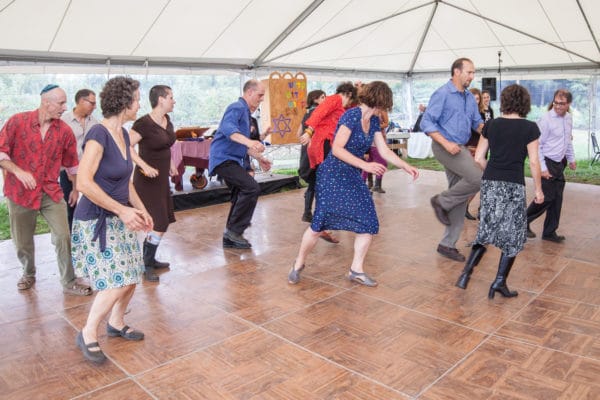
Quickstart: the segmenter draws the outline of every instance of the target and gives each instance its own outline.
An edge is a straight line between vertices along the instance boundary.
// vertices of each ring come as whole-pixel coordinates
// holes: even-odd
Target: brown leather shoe
[[[439,201],[439,195],[434,195],[430,200],[431,205],[434,210],[436,216],[439,221],[440,222],[445,225],[450,225],[450,222],[447,211],[443,209]]]
[[[459,262],[463,262],[465,261],[465,257],[455,248],[447,247],[440,244],[439,246],[438,244],[437,252],[441,255],[445,257]]]

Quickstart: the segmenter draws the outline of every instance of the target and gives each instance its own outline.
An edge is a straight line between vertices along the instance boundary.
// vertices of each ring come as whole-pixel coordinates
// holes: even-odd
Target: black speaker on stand
[[[482,78],[482,91],[488,91],[490,94],[490,98],[492,101],[496,101],[497,97],[496,92],[496,79],[495,77],[485,78],[486,77]]]

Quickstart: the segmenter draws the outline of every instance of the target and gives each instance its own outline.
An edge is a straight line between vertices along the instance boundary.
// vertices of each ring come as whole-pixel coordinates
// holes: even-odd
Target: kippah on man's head
[[[59,85],[55,84],[48,84],[41,90],[40,95],[44,95],[43,94],[48,92],[54,89],[59,87]]]

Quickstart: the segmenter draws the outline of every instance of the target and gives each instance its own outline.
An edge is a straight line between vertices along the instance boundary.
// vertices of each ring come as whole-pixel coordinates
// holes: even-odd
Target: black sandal
[[[113,337],[122,337],[127,340],[138,341],[144,339],[144,333],[134,330],[129,331],[130,327],[126,325],[120,330],[113,327],[107,323],[107,335]]]
[[[98,342],[93,342],[85,344],[81,330],[76,337],[76,344],[81,350],[85,358],[91,362],[100,363],[104,362],[106,360],[106,356],[104,354],[101,349],[93,351],[89,349],[96,347],[100,348]]]

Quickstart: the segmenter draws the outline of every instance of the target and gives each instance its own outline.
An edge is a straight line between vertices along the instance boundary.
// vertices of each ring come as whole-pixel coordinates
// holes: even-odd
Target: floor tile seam
[[[568,301],[579,305],[579,304],[593,307],[600,308],[600,304],[589,303],[575,299],[570,298],[546,293],[541,293],[540,295],[545,297],[549,297],[554,299]]]
[[[369,381],[385,388],[408,398],[408,399],[412,399],[415,397],[403,392],[375,379],[365,375],[361,373],[336,362],[319,353],[313,351],[278,334],[263,327],[258,327],[266,333],[279,339],[326,362],[330,364]]]
[[[89,396],[116,385],[129,380],[135,381],[135,383],[139,385],[152,399],[157,400],[159,399],[141,385],[130,376],[114,381],[106,385],[99,387],[87,392],[78,395],[74,397],[70,398],[70,400],[75,400],[83,398]]]
[[[575,257],[570,257],[567,259],[572,260],[573,260],[578,262],[587,264],[598,269],[599,265],[598,263],[594,263],[588,260],[580,258],[578,258],[574,256]]]
[[[118,362],[109,355],[105,353],[104,353],[106,358],[115,365],[115,367],[119,369],[127,378],[132,378],[136,375],[130,373]],[[77,335],[80,331],[69,319],[67,319],[66,315],[62,315],[63,319],[65,319],[66,322],[73,327]]]
[[[241,335],[246,334],[254,329],[261,328],[253,323],[253,326],[248,329],[238,333],[231,335],[209,344],[205,345],[186,353],[170,359],[164,362],[157,364],[152,367],[134,374],[127,374],[131,379],[135,378],[138,383],[137,379],[141,378],[144,375],[154,370],[174,363],[198,353],[202,352],[210,348],[221,344],[226,341],[237,337]],[[239,318],[238,319],[243,321],[243,319]]]
[[[430,389],[447,376],[457,368],[473,354],[481,347],[491,339],[492,335],[487,333],[486,335],[472,350],[468,352],[455,363],[450,367],[441,375],[426,387],[419,392],[416,397],[417,399],[419,398]]]
[[[342,290],[318,301],[312,302],[314,303],[307,304],[299,308],[292,311],[287,312],[279,316],[264,322],[260,324],[256,324],[250,321],[249,322],[258,327],[262,327],[268,324],[285,318],[298,312],[332,299],[340,295],[352,290],[351,288],[344,288],[336,286],[334,287],[338,288]],[[236,316],[244,321],[248,320],[246,320],[240,317]]]
[[[445,322],[458,327],[465,328],[472,331],[486,335],[492,334],[488,332],[482,330],[465,325],[459,323],[455,321],[449,320],[423,311],[417,310],[401,304],[397,304],[385,299],[379,298],[372,295],[359,292],[361,294],[376,300],[378,300],[396,307],[419,314],[419,315],[424,316],[440,321]]]
[[[490,333],[493,335],[497,334],[497,332],[510,322],[515,320],[536,300],[541,296],[544,292],[557,278],[568,266],[569,264],[568,262],[564,267],[559,270],[552,279],[550,279],[546,285],[542,288],[540,292],[535,294],[521,309],[516,312],[512,314],[512,316]]]
[[[546,350],[563,354],[579,358],[588,360],[600,364],[600,358],[595,358],[588,356],[584,355],[544,346],[539,344],[528,341],[524,339],[520,339],[515,337],[501,335],[501,334],[494,333],[489,336],[493,336],[492,337],[510,341],[530,346],[540,349]]]

